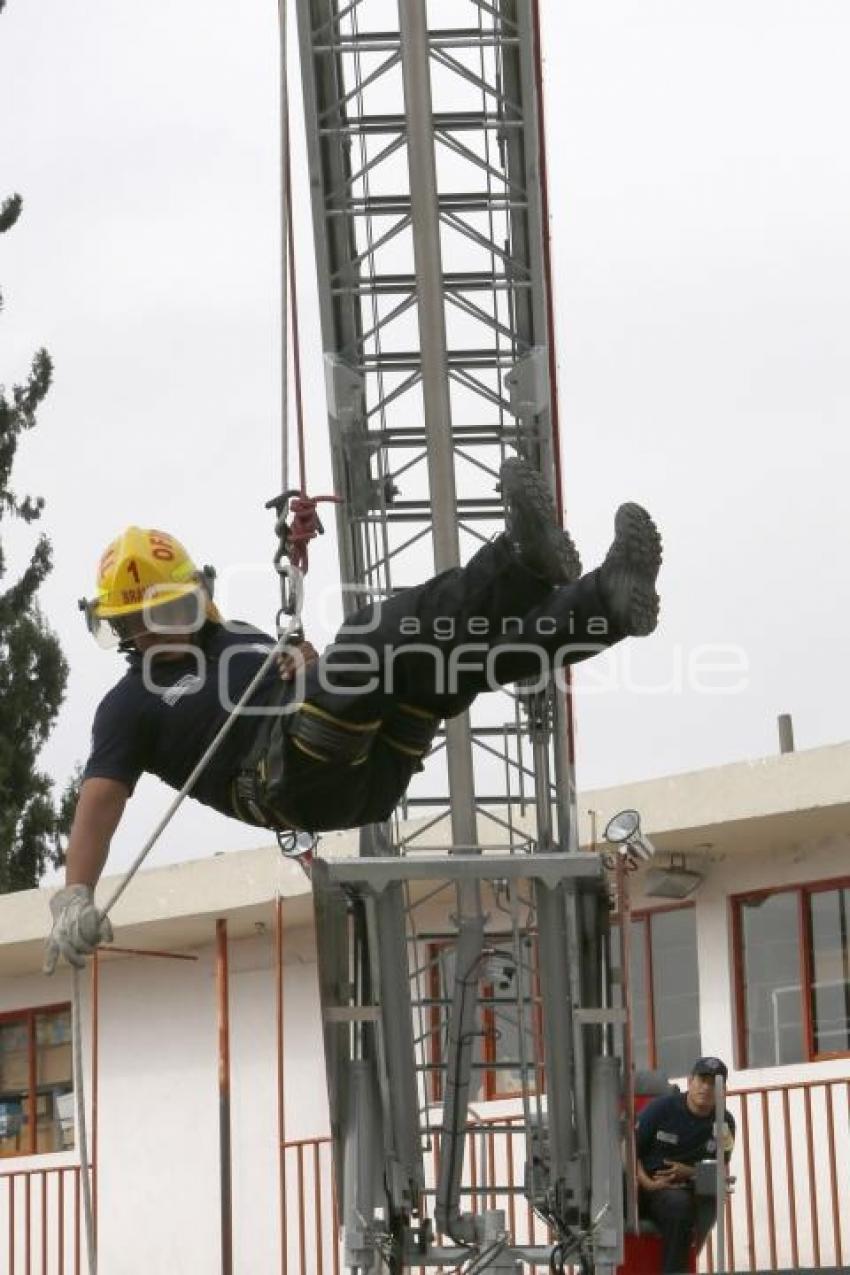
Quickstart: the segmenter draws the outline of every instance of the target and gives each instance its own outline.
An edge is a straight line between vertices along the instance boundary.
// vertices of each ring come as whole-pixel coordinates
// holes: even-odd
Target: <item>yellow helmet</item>
[[[194,631],[208,618],[219,621],[220,617],[211,600],[214,571],[207,567],[199,571],[183,545],[167,532],[130,526],[108,545],[99,562],[95,598],[79,601],[89,629],[102,646],[131,642],[136,634],[149,630],[160,633]]]

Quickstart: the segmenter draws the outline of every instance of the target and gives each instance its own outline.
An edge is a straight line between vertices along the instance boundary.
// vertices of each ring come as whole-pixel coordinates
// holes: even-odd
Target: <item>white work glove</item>
[[[94,893],[92,885],[76,884],[60,890],[50,899],[50,907],[53,918],[53,926],[46,942],[43,972],[49,976],[53,973],[61,955],[73,966],[81,968],[85,967],[85,957],[94,951],[99,944],[113,942],[113,933],[110,921],[98,911],[94,903]]]

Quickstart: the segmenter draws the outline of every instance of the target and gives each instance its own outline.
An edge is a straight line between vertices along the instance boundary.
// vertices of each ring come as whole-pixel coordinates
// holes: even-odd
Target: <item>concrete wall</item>
[[[104,957],[100,963],[98,1145],[100,1267],[112,1275],[137,1275],[141,1271],[168,1271],[173,1275],[218,1269],[220,1251],[218,1045],[215,946],[211,944],[193,950],[194,961],[144,957]],[[276,1015],[273,936],[270,932],[230,944],[230,981],[234,1227],[234,1258],[238,1269],[275,1270],[279,1250],[277,1133]],[[286,1136],[300,1139],[325,1132],[328,1124],[312,933],[302,930],[286,934],[284,953],[284,1029],[286,1045]],[[35,976],[3,980],[0,1012],[70,999],[70,980],[64,972],[51,981]],[[0,1172],[74,1164],[76,1152],[3,1160]],[[91,1102],[91,1058],[86,1048],[87,1092]],[[6,1231],[5,1201],[0,1190],[0,1229]],[[23,1195],[18,1207],[19,1236],[23,1238]],[[85,1014],[87,1046],[90,1003],[86,992]],[[4,1272],[5,1248],[0,1244],[0,1271]],[[67,1191],[66,1214],[73,1207]]]

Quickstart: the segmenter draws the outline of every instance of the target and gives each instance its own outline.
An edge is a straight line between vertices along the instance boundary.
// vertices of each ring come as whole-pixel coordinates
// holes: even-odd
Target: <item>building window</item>
[[[785,1065],[850,1054],[850,884],[829,882],[749,895],[735,900],[734,922],[740,1055],[742,1067]]]
[[[680,907],[633,913],[631,919],[630,987],[634,1062],[637,1069],[659,1069],[672,1078],[687,1075],[693,1062],[701,1054],[699,990],[695,909],[691,903]],[[615,968],[619,965],[619,924],[612,925],[612,955]]]
[[[536,971],[536,942],[526,937],[522,940],[523,964],[522,976],[525,993],[525,1030],[521,1037],[515,973],[512,958],[512,938],[487,934],[488,945],[495,945],[496,955],[482,964],[480,977],[476,980],[478,1007],[472,1055],[473,1065],[470,1088],[470,1101],[488,1101],[521,1093],[521,1063],[525,1054],[526,1067],[536,1061],[539,1082],[541,1051],[539,994]],[[429,944],[430,1006],[429,1095],[432,1102],[442,1102],[451,1003],[455,988],[455,950],[453,944],[441,942]]]
[[[818,891],[808,894],[808,904],[810,965],[812,974],[811,1003],[813,1053],[817,1056],[850,1053],[850,940],[848,936],[848,922],[850,918],[850,885],[835,889]]]
[[[0,1015],[0,1157],[39,1154],[74,1148],[71,1036],[71,1013],[68,1004],[21,1011]]]

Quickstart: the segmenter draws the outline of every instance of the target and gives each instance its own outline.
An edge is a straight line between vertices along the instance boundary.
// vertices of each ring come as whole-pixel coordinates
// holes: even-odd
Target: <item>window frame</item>
[[[696,904],[694,900],[683,900],[653,907],[642,907],[630,909],[630,921],[644,923],[644,932],[642,941],[644,978],[647,991],[646,1003],[647,1005],[649,1070],[658,1070],[658,1054],[655,1012],[654,965],[652,949],[651,920],[653,916],[686,910],[696,911]],[[618,911],[611,916],[611,927],[621,928],[621,913]],[[697,942],[695,946],[699,992],[699,951]]]
[[[696,911],[696,902],[692,899],[670,902],[654,907],[641,907],[630,910],[630,920],[644,924],[642,959],[647,990],[649,1065],[653,1071],[658,1068],[658,1049],[655,1016],[654,968],[652,949],[652,918],[658,915],[687,910]],[[496,1047],[497,1029],[495,1007],[487,1006],[482,1009],[485,1030],[482,1045],[482,1059],[486,1066],[481,1072],[483,1094],[477,1101],[487,1102],[518,1097],[520,1089],[497,1089],[497,1075],[500,1070]],[[539,1062],[536,1068],[539,1092],[545,1092],[545,1065],[543,1059],[542,1007],[540,993],[537,937],[535,932],[532,959],[532,984],[533,1028]],[[437,954],[440,947],[449,946],[449,940],[433,940],[427,942],[427,958],[429,966],[429,996],[439,997],[440,974]],[[428,1030],[428,1061],[434,1063],[440,1056],[440,1006],[431,1006]],[[428,1087],[429,1102],[437,1104],[442,1101],[442,1078],[436,1071],[429,1074]],[[612,929],[620,925],[620,912],[611,914],[610,922]],[[695,957],[699,974],[698,941],[695,945]],[[486,985],[485,995],[493,996],[492,986]]]
[[[471,1102],[489,1102],[518,1098],[522,1089],[498,1089],[497,1075],[501,1070],[497,1049],[498,1027],[495,1005],[489,1004],[481,1007],[484,1030],[482,1041],[481,1059],[484,1065],[478,1073],[481,1078],[481,1096]],[[535,930],[533,936],[531,969],[532,977],[531,1000],[533,1020],[532,1024],[537,1060],[534,1070],[536,1075],[536,1091],[545,1092],[545,1072],[543,1059],[542,1010],[540,996],[537,935]],[[449,939],[427,941],[428,985],[430,998],[439,998],[441,990],[439,950],[453,945]],[[427,1031],[428,1047],[427,1062],[434,1064],[441,1056],[441,1012],[444,1007],[433,1003],[429,1008],[430,1019]],[[427,1091],[429,1104],[441,1104],[443,1100],[443,1077],[437,1070],[428,1073]],[[494,998],[494,985],[482,981],[482,993],[485,998]]]
[[[545,1094],[545,1071],[543,1029],[543,1016],[539,974],[539,947],[536,926],[531,935],[531,983],[530,994],[531,1016],[531,1032],[534,1041],[535,1061],[533,1068],[535,1079],[531,1092]],[[497,1046],[499,1030],[495,1005],[487,1005],[484,1010],[485,1033],[484,1040],[484,1062],[490,1064],[484,1072],[484,1101],[491,1101],[513,1099],[521,1096],[522,1091],[520,1087],[502,1090],[497,1087],[497,1076],[504,1068],[499,1065]],[[491,983],[487,994],[492,997],[495,989]]]
[[[731,936],[735,1018],[735,1042],[737,1065],[740,1070],[785,1066],[850,1058],[850,1049],[815,1052],[812,1001],[813,986],[811,909],[807,901],[815,894],[850,888],[850,876],[846,876],[771,886],[730,895],[732,914]],[[797,942],[799,957],[801,1016],[805,1057],[798,1063],[751,1064],[749,1060],[747,1042],[747,993],[745,977],[743,906],[750,901],[765,899],[778,894],[796,894]]]
[[[71,1002],[63,1001],[0,1012],[0,1027],[13,1023],[25,1024],[27,1028],[27,1046],[28,1054],[26,1106],[30,1145],[28,1149],[19,1149],[12,1155],[0,1157],[0,1163],[6,1159],[51,1155],[58,1154],[54,1151],[39,1151],[37,1147],[37,1101],[38,1097],[36,1020],[39,1015],[48,1016],[54,1014],[67,1013],[72,1016]],[[73,1076],[71,1082],[73,1093]]]

